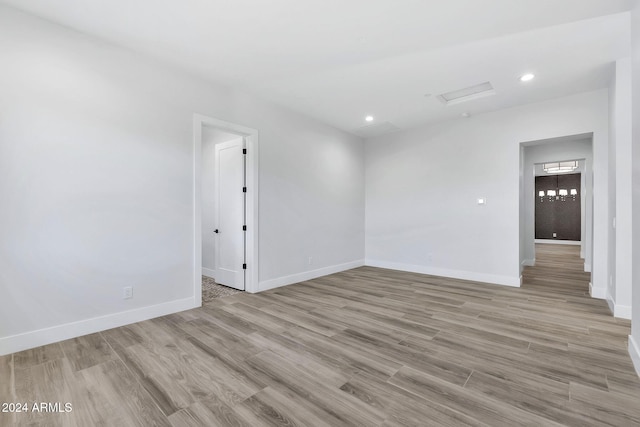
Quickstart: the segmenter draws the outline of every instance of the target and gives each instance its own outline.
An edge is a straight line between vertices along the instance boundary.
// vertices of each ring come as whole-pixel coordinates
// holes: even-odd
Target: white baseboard
[[[581,241],[560,240],[542,239],[534,239],[535,244],[536,243],[545,244],[551,244],[570,245],[581,245]]]
[[[619,318],[631,320],[632,316],[632,310],[631,306],[627,306],[618,304],[614,306],[614,317]]]
[[[190,309],[195,308],[194,297],[182,299],[160,304],[107,315],[46,328],[6,337],[0,339],[0,356],[49,344],[129,324],[146,320],[157,317]]]
[[[606,288],[594,287],[590,281],[589,285],[589,289],[590,295],[593,298],[602,299],[606,299],[607,297],[607,293]]]
[[[533,259],[526,259],[522,261],[521,265],[524,266],[535,266],[535,258]]]
[[[615,318],[615,301],[614,301],[609,293],[607,293],[606,301],[608,305],[609,309],[614,316]]]
[[[215,279],[215,270],[203,267],[202,270],[202,275],[210,278]]]
[[[585,263],[584,264],[584,272],[591,272],[591,264]]]
[[[320,277],[355,268],[365,265],[364,260],[359,260],[350,262],[326,267],[318,269],[281,277],[260,282],[258,286],[259,291],[263,291],[279,287],[314,279]]]
[[[637,374],[640,376],[640,348],[634,339],[632,335],[629,335],[629,353],[631,358]]]
[[[458,279],[475,281],[515,287],[520,287],[521,280],[519,276],[504,276],[456,270],[443,269],[426,266],[408,264],[366,259],[364,265],[376,267],[411,272]]]
[[[631,306],[619,304],[614,300],[609,291],[608,290],[606,300],[610,310],[615,318],[619,318],[631,320],[632,314],[632,310]]]

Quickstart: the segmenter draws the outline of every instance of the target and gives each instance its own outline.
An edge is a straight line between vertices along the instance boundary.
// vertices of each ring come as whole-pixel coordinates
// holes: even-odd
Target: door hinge
[[[243,231],[245,231],[247,230],[247,226],[245,225],[243,225],[243,229],[242,227]]]
[[[242,153],[245,154],[247,154],[247,149],[245,148],[244,147]]]
[[[243,187],[243,192],[246,193],[247,191],[247,187]]]
[[[245,269],[247,269],[247,265],[245,262],[243,265],[243,269],[247,270]]]

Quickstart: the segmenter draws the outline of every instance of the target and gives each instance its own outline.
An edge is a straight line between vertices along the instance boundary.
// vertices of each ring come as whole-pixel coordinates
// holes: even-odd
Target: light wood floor
[[[627,352],[629,322],[612,318],[604,301],[588,298],[588,274],[583,273],[576,247],[544,245],[537,248],[537,266],[526,269],[523,288],[511,288],[366,267],[259,294],[239,294],[215,300],[201,308],[63,342],[0,358],[0,402],[71,402],[72,413],[36,414],[0,414],[0,425],[43,425],[180,426],[314,426],[485,425],[489,426],[544,425],[640,425],[640,385]]]

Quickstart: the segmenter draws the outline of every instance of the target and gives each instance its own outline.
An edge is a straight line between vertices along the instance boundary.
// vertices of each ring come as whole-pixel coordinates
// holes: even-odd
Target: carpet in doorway
[[[216,298],[218,298],[233,295],[242,291],[225,286],[217,284],[214,279],[202,275],[202,299],[203,303],[208,302]]]

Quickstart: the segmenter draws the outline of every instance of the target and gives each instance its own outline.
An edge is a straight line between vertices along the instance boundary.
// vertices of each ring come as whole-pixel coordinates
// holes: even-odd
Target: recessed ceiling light
[[[369,115],[365,117],[365,120],[368,122],[372,122],[374,119],[374,117],[370,115]]]
[[[533,78],[534,80],[535,75],[531,73],[526,73],[528,74],[525,74],[520,77],[520,81],[524,82],[531,81]]]

